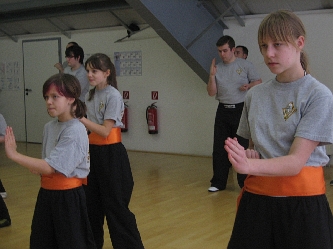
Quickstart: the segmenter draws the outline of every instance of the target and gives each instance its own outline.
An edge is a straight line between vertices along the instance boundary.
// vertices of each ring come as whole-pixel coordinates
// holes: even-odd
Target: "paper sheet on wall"
[[[117,76],[142,76],[142,52],[140,51],[127,51],[123,52],[115,52],[114,55],[114,59]]]
[[[20,89],[19,68],[19,64],[16,60],[15,62],[0,62],[0,90],[18,90]]]

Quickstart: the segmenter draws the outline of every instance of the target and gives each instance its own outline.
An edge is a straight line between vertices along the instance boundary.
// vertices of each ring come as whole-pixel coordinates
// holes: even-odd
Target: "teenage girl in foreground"
[[[308,64],[303,51],[305,43],[305,29],[300,19],[290,11],[277,11],[265,17],[259,28],[258,35],[258,43],[265,62],[272,73],[276,74],[276,78],[266,83],[253,87],[247,94],[243,112],[237,134],[250,140],[250,149],[244,150],[235,139],[228,138],[225,143],[225,148],[228,153],[230,162],[238,173],[248,174],[240,201],[228,249],[276,248],[309,249],[333,249],[333,222],[332,213],[325,194],[325,185],[323,167],[328,161],[324,145],[333,143],[333,99],[331,91],[308,73]]]
[[[96,54],[89,57],[85,64],[90,85],[93,87],[87,95],[85,101],[87,108],[87,118],[81,118],[80,120],[90,132],[89,136],[91,163],[91,171],[88,177],[88,184],[85,188],[86,192],[88,213],[96,244],[98,249],[103,248],[104,238],[103,240],[104,233],[103,229],[104,219],[106,217],[113,248],[118,249],[144,249],[137,226],[135,216],[128,208],[134,184],[127,152],[121,141],[121,121],[124,109],[124,104],[121,95],[117,89],[117,85],[115,68],[109,57],[104,54]]]
[[[57,118],[45,124],[43,138],[42,159],[32,158],[19,153],[15,150],[17,148],[12,128],[8,127],[6,131],[5,142],[5,147],[8,158],[27,168],[33,173],[41,175],[41,187],[38,195],[31,227],[30,246],[31,249],[39,249],[43,248],[54,249],[89,249],[96,248],[94,243],[93,236],[89,223],[86,205],[85,193],[82,185],[89,172],[89,144],[86,129],[77,118],[82,118],[85,114],[85,106],[79,99],[81,90],[79,82],[74,76],[63,74],[56,74],[48,79],[43,86],[43,94],[49,115]]]

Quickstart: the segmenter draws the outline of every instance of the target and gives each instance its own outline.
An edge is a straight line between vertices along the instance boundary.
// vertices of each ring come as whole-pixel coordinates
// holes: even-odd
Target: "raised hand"
[[[249,155],[251,159],[253,155],[255,157],[256,157],[255,153],[252,153],[253,150],[249,150],[249,152],[248,152],[238,143],[237,138],[230,139],[229,137],[225,142],[225,146],[224,147],[225,149],[228,153],[228,158],[230,162],[233,166],[236,171],[237,172],[243,174],[248,174],[249,170],[249,162],[248,157]]]
[[[210,69],[210,76],[215,76],[216,74],[217,69],[216,68],[216,60],[215,57],[212,61]]]
[[[17,145],[16,143],[14,134],[12,129],[13,128],[8,126],[6,129],[5,142],[5,149],[7,157],[11,159],[14,157],[17,152],[16,149],[17,149]]]
[[[62,74],[64,70],[64,69],[61,63],[57,62],[59,63],[57,63],[53,66],[56,67]]]
[[[252,159],[260,159],[260,156],[258,152],[252,149],[248,149],[245,151],[247,158]]]

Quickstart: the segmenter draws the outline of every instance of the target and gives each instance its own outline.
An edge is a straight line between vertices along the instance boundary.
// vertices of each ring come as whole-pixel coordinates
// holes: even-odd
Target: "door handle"
[[[28,92],[32,92],[32,89],[30,89],[26,88],[25,91],[27,96],[28,94]]]

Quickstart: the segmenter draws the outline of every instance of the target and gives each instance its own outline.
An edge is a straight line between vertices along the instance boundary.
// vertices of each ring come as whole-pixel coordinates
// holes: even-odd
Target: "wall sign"
[[[158,100],[158,91],[153,91],[152,90],[151,95],[152,100]]]
[[[123,99],[129,99],[129,91],[123,91]]]

